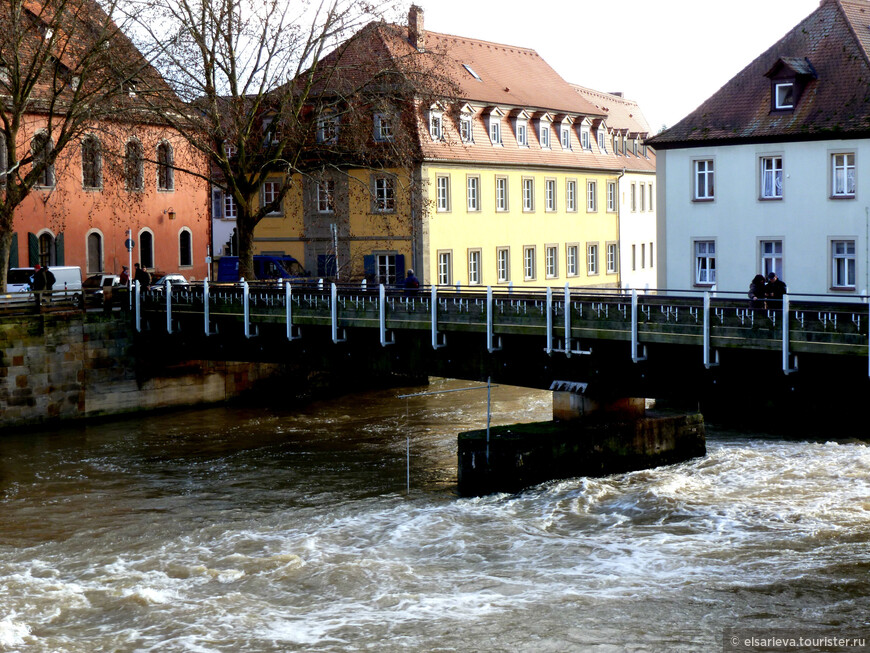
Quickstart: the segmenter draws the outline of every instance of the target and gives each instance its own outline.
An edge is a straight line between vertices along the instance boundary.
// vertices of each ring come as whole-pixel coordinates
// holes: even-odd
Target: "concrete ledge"
[[[461,433],[458,439],[458,482],[460,495],[472,496],[495,492],[514,492],[545,481],[580,476],[599,476],[671,464],[705,455],[705,427],[701,414],[650,416],[638,420],[588,423],[580,421],[556,421],[506,426],[491,429],[488,448],[485,429]]]

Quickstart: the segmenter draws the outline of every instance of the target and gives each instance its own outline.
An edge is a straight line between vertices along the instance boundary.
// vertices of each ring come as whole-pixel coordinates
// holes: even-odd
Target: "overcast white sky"
[[[594,3],[587,0],[538,0],[531,2],[511,0],[496,3],[467,0],[415,0],[425,11],[425,26],[428,30],[535,49],[565,80],[605,92],[623,91],[625,97],[638,101],[653,133],[675,124],[820,5],[818,0],[730,0],[726,2],[706,2],[702,0],[610,0]]]

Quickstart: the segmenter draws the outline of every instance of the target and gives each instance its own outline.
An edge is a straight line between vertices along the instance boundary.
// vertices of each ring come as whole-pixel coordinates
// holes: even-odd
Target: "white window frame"
[[[637,212],[637,192],[636,183],[632,182],[630,185],[630,208],[631,212]]]
[[[587,268],[587,276],[597,276],[599,273],[599,246],[597,242],[590,242],[586,244]]]
[[[450,177],[447,175],[436,175],[436,212],[450,212]]]
[[[466,144],[470,144],[474,142],[473,133],[473,116],[468,113],[461,113],[459,118],[460,136],[461,141]]]
[[[541,149],[551,149],[550,131],[551,123],[546,120],[539,120],[539,138]]]
[[[393,135],[392,122],[389,116],[383,113],[376,113],[374,116],[374,140],[377,142],[389,142],[393,140]]]
[[[763,200],[779,200],[783,199],[783,159],[781,155],[760,156],[760,198]]]
[[[784,246],[782,239],[764,239],[759,241],[760,263],[761,274],[766,278],[769,272],[774,272],[778,277],[783,278]]]
[[[262,203],[261,206],[265,206],[275,200],[280,192],[282,183],[281,179],[267,179],[261,187],[260,198]],[[276,217],[284,215],[283,206],[279,206],[276,210],[266,213],[266,217]]]
[[[575,277],[579,276],[579,244],[575,243],[566,244],[566,276],[571,277]]]
[[[374,175],[372,182],[373,201],[372,204],[372,213],[396,213],[396,180],[392,176],[384,175]]]
[[[856,156],[854,152],[839,152],[831,154],[831,197],[838,199],[843,198],[854,199],[856,195]]]
[[[787,81],[785,82],[778,82],[774,84],[774,93],[775,109],[780,110],[786,110],[793,109],[795,104],[794,99],[795,89],[795,85],[793,81]]]
[[[501,116],[493,111],[488,117],[488,132],[492,146],[503,146],[501,130]]]
[[[608,242],[606,245],[606,274],[615,274],[618,270],[618,244],[613,242]]]
[[[591,146],[590,128],[587,126],[583,126],[585,127],[581,127],[581,149],[589,151],[592,149]]]
[[[831,289],[836,290],[855,290],[857,282],[857,273],[856,240],[849,238],[831,238],[829,247],[831,266]]]
[[[443,112],[440,110],[430,109],[429,116],[429,129],[431,140],[439,141],[443,139]]]
[[[397,257],[397,252],[375,252],[376,270],[376,281],[378,284],[391,285],[398,282]]]
[[[536,278],[536,246],[533,245],[529,246],[528,245],[523,247],[523,263],[524,281],[534,281]]]
[[[319,180],[316,185],[316,192],[317,212],[323,214],[331,214],[335,212],[335,181],[331,179]]]
[[[482,260],[482,251],[478,248],[468,250],[468,285],[481,285],[481,272],[482,268],[481,264]]]
[[[555,212],[557,207],[556,199],[557,187],[556,179],[549,178],[545,180],[545,211],[550,212]]]
[[[528,177],[524,177],[522,180],[523,206],[523,212],[534,212],[535,208],[534,193],[534,178]]]
[[[472,212],[478,212],[481,210],[480,195],[480,177],[476,175],[467,175],[466,179],[467,201],[467,211]]]
[[[558,245],[545,245],[545,278],[550,279],[556,278],[559,276],[558,269]]]
[[[452,250],[439,250],[437,253],[437,281],[438,285],[447,286],[452,285],[453,276],[452,272]]]
[[[569,126],[563,124],[560,128],[560,138],[561,146],[564,151],[571,151],[571,131]]]
[[[566,182],[566,212],[577,212],[577,181],[574,179],[568,179]]]
[[[528,147],[528,128],[527,121],[518,119],[516,122],[516,132],[517,142],[518,146],[523,147]]]
[[[497,247],[496,249],[497,283],[510,283],[510,247]]]
[[[648,211],[654,211],[654,199],[653,186],[654,186],[653,182],[648,182],[648,192],[649,196]]]
[[[597,212],[597,180],[587,180],[587,212]]]
[[[639,201],[640,203],[639,208],[640,212],[646,212],[646,191],[644,182],[639,182]]]
[[[602,153],[607,153],[606,146],[606,137],[605,133],[603,129],[599,128],[598,133],[598,146]]]
[[[607,181],[607,189],[608,193],[607,200],[607,212],[615,212],[617,207],[616,208],[617,198],[617,182],[613,181]]]
[[[319,118],[317,122],[316,139],[318,143],[327,144],[336,143],[338,138],[339,128],[339,120],[338,116],[332,115],[324,115]]]
[[[504,176],[495,176],[495,207],[497,212],[507,212],[509,208],[508,181],[508,177]]]
[[[711,158],[706,158],[702,159],[696,159],[692,161],[693,179],[693,199],[696,201],[710,201],[715,199],[715,161]]]
[[[693,277],[695,286],[701,286],[708,287],[716,285],[716,240],[697,239],[693,241],[693,264],[694,268]]]

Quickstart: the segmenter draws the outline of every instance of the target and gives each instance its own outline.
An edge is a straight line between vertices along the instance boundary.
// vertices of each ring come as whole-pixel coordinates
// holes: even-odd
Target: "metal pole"
[[[128,278],[127,287],[129,298],[128,296],[129,307],[132,308],[132,304],[133,300],[132,295],[132,285],[131,283],[133,271],[132,254],[132,248],[128,246]],[[127,240],[132,241],[132,229],[127,229]]]
[[[487,384],[487,414],[486,437],[486,441],[487,445],[486,450],[486,456],[487,466],[489,463],[490,441],[491,408],[491,377],[488,377]]]

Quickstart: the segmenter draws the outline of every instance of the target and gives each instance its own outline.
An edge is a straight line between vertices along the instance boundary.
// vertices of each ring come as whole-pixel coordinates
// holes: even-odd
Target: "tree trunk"
[[[4,215],[5,211],[0,213],[0,293],[6,293],[7,275],[13,238],[13,214],[10,209],[9,215]]]
[[[253,257],[253,237],[254,225],[249,216],[240,211],[237,220],[239,271],[240,278],[251,281],[256,279]]]

